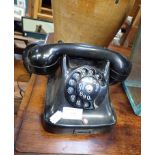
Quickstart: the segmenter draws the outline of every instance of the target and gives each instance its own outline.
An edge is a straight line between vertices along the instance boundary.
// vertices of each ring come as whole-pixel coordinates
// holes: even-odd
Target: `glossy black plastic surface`
[[[35,42],[30,44],[24,49],[22,57],[23,58],[23,62],[25,67],[29,73],[32,73],[30,66],[29,68],[30,61],[28,55],[29,57],[29,53],[32,48],[32,47],[37,46],[44,45],[44,41],[37,41],[39,42]]]
[[[29,70],[37,74],[52,74],[55,69],[56,68],[60,58],[65,54],[71,57],[78,57],[91,59],[96,61],[101,60],[106,60],[110,61],[110,83],[121,81],[125,80],[126,78],[129,74],[131,70],[131,63],[123,56],[118,53],[102,47],[86,45],[86,44],[63,43],[62,43],[60,44],[53,44],[41,45],[37,45],[31,48],[27,47],[29,49],[25,49],[25,51],[27,51],[25,55]]]
[[[44,111],[43,118],[43,124],[46,130],[51,132],[58,133],[95,133],[103,131],[112,127],[116,122],[116,116],[111,104],[109,96],[109,84],[112,84],[116,82],[120,82],[126,79],[130,73],[131,69],[131,63],[124,57],[118,53],[102,47],[86,45],[86,44],[63,43],[55,44],[44,44],[44,42],[39,42],[29,45],[25,50],[23,56],[24,64],[27,69],[30,73],[43,74],[47,74],[49,75],[46,93],[46,98]],[[62,118],[54,123],[50,119],[57,111],[62,112],[65,107],[73,108],[78,109],[82,109],[83,111],[81,120],[73,119],[68,119]]]

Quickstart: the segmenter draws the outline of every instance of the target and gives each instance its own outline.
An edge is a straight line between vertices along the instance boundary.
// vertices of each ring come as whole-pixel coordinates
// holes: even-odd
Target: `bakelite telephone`
[[[68,43],[64,43],[60,42],[56,44],[45,44],[41,42],[28,45],[24,52],[23,56],[24,64],[28,71],[31,73],[46,75],[49,75],[48,80],[46,93],[45,106],[43,116],[43,125],[47,131],[55,133],[78,133],[76,134],[85,133],[96,133],[101,132],[109,128],[116,123],[116,116],[111,104],[109,96],[109,85],[118,82],[125,80],[128,76],[131,70],[131,63],[123,56],[118,53],[102,47],[95,46],[91,46],[86,44]]]

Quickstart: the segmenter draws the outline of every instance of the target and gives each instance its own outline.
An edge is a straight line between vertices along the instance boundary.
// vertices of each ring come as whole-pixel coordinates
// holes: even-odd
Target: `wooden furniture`
[[[14,53],[17,54],[22,54],[24,49],[24,47],[25,49],[27,45],[34,42],[38,41],[39,40],[29,37],[25,37],[21,34],[23,33],[15,32],[14,33]]]
[[[134,21],[140,9],[141,5],[141,0],[136,0],[130,13],[129,12],[129,16],[132,16],[133,17],[133,21]]]
[[[14,59],[14,81],[18,81],[17,80],[24,82],[28,82],[30,78],[30,75],[26,70],[23,64],[23,61],[21,59],[19,60],[15,58]],[[23,75],[24,75],[25,75],[24,78],[18,78]]]
[[[54,37],[55,42],[61,40],[65,42],[77,42],[88,43],[93,45],[108,46],[112,39],[113,39],[117,32],[120,28],[133,6],[135,0],[107,0],[109,1],[96,0],[52,0],[52,6],[53,10],[55,34],[55,39]]]
[[[128,47],[130,47],[131,48],[135,39],[135,36],[141,21],[141,0],[136,0],[134,4],[133,9],[132,9],[130,14],[129,15],[133,18],[131,24],[129,25],[126,23],[121,26],[126,30],[126,31],[121,38],[121,46]]]
[[[125,94],[120,84],[110,86],[110,94],[113,106],[115,110],[117,117],[117,124],[109,131],[105,133],[100,134],[84,135],[65,135],[55,134],[49,133],[44,130],[42,126],[41,119],[43,111],[47,80],[47,76],[39,76],[33,74],[29,83],[23,100],[18,112],[17,117],[15,120],[15,155],[21,155],[52,154],[87,154],[118,155],[140,155],[140,117],[136,116],[133,111]],[[128,48],[123,48],[111,46],[109,48],[117,51],[129,57],[130,51]]]
[[[30,0],[30,2],[29,2],[32,8],[31,11],[31,17],[36,18],[37,20],[37,18],[46,20],[51,21],[53,21],[52,8],[52,6],[47,7],[43,7],[42,4],[43,4],[43,0]]]
[[[136,16],[135,17],[135,18],[132,25],[131,26],[128,33],[127,34],[123,44],[124,47],[132,47],[133,43],[134,43],[135,37],[137,33],[138,27],[140,26],[141,20],[141,10],[140,8]]]

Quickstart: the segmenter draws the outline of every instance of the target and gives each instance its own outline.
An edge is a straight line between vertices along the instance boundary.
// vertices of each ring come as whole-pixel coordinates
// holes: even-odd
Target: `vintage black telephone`
[[[44,112],[43,117],[43,123],[46,130],[51,132],[58,133],[63,133],[67,132],[74,133],[95,133],[103,131],[111,126],[116,123],[116,116],[111,104],[109,97],[109,84],[112,84],[116,82],[120,82],[126,79],[130,72],[131,68],[131,63],[124,57],[118,53],[112,51],[108,49],[102,47],[86,45],[87,44],[65,43],[61,42],[57,44],[44,44],[43,42],[39,42],[29,45],[25,50],[23,56],[24,64],[28,71],[32,73],[41,74],[49,74],[48,79]]]

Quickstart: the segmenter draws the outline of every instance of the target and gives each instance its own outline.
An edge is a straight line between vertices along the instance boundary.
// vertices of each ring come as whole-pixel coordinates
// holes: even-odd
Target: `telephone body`
[[[84,133],[96,133],[104,131],[111,128],[116,122],[116,115],[110,101],[109,92],[109,85],[125,80],[128,76],[131,70],[131,63],[123,56],[118,53],[105,48],[96,46],[92,46],[85,44],[65,43],[49,44],[45,44],[41,42],[28,45],[23,54],[24,65],[29,72],[37,74],[48,75],[48,78],[46,94],[45,104],[43,116],[43,125],[47,131],[55,133],[75,133],[79,134]],[[68,117],[63,116],[63,112],[67,109],[68,107]]]

